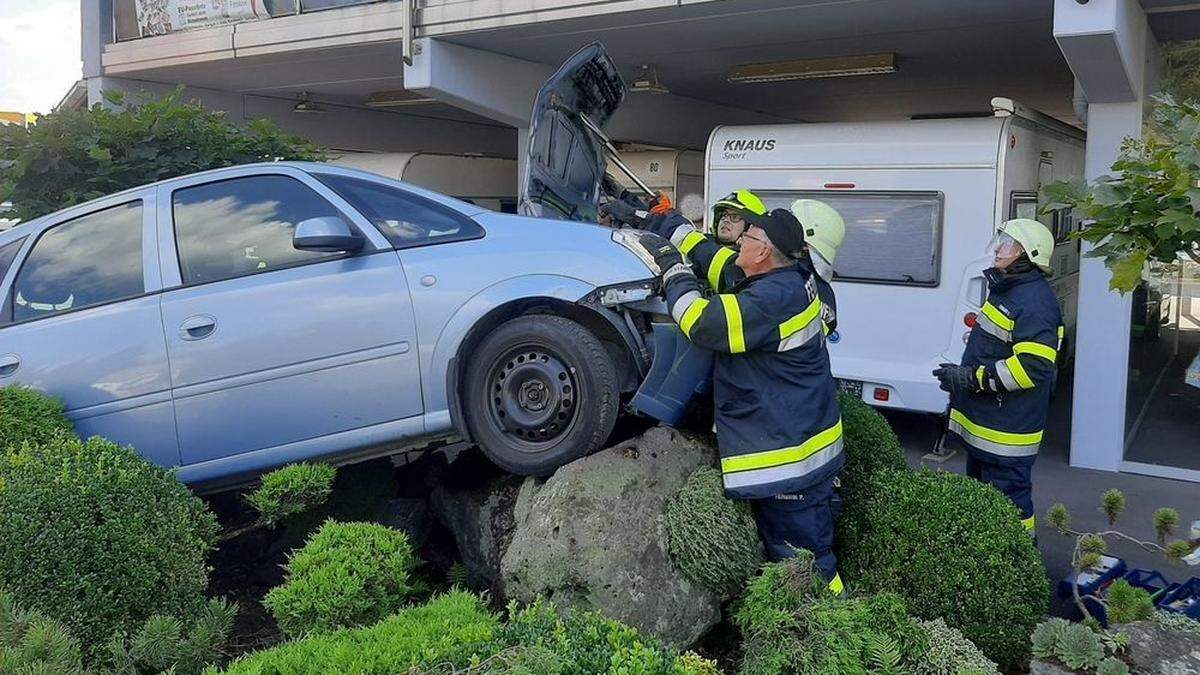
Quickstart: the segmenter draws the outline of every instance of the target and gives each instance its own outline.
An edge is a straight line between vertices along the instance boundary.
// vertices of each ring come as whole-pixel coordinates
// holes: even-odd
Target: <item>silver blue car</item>
[[[322,164],[276,163],[229,168],[168,180],[77,206],[0,232],[0,386],[19,382],[61,398],[79,432],[131,445],[153,463],[178,469],[188,484],[232,483],[287,462],[315,458],[345,462],[421,444],[464,438],[477,443],[499,466],[522,474],[543,474],[604,444],[622,405],[647,372],[649,321],[662,304],[654,297],[656,271],[628,232],[584,223],[501,214],[369,173]]]

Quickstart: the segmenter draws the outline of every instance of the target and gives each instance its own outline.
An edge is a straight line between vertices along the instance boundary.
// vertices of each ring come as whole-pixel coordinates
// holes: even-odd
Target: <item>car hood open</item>
[[[548,218],[595,222],[607,163],[604,147],[581,120],[582,114],[602,130],[626,96],[626,85],[603,45],[597,42],[587,46],[569,58],[539,90],[532,114],[525,172],[522,176],[520,210],[522,214]]]

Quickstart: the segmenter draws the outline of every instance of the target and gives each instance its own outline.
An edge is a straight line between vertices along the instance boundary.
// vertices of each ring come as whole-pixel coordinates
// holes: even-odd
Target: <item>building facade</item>
[[[240,121],[266,117],[325,146],[342,151],[465,153],[521,159],[535,91],[560,61],[588,42],[602,41],[630,81],[651,72],[655,85],[633,93],[608,129],[616,140],[658,147],[702,150],[716,125],[873,120],[988,114],[992,97],[1004,96],[1087,130],[1086,177],[1106,174],[1125,137],[1139,137],[1150,94],[1157,91],[1160,43],[1200,37],[1200,6],[1186,0],[1007,0],[999,3],[950,0],[527,0],[224,0],[199,10],[177,0],[82,0],[84,80],[91,104],[107,89],[163,91],[183,84],[190,95]],[[1099,260],[1085,259],[1079,272],[1079,321],[1075,340],[1075,386],[1069,460],[1076,466],[1200,481],[1200,451],[1139,454],[1139,435],[1154,434],[1170,406],[1193,391],[1176,387],[1195,352],[1188,267],[1158,271],[1140,295],[1123,296],[1108,292],[1108,272]],[[749,66],[847,60],[879,64],[874,75],[857,77],[801,76],[771,81],[737,76]],[[1147,444],[1185,443],[1198,428],[1194,417]]]

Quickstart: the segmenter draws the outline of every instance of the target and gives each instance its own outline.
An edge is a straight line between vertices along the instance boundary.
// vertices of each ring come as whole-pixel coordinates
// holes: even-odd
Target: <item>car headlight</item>
[[[661,271],[650,254],[639,242],[640,231],[626,228],[612,230],[612,239],[615,243],[619,244],[629,251],[642,261],[655,275],[661,275]]]

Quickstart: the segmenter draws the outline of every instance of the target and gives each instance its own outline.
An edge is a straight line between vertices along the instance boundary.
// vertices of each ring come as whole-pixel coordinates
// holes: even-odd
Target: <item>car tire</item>
[[[619,393],[614,359],[594,334],[576,322],[555,315],[527,315],[504,322],[485,337],[470,356],[465,369],[462,394],[462,408],[470,436],[493,462],[505,470],[522,475],[547,475],[563,465],[599,449],[610,438],[619,410]]]

